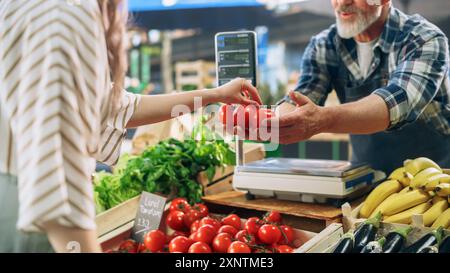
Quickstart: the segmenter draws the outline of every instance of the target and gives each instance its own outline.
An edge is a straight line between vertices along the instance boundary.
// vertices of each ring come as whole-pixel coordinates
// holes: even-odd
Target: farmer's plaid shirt
[[[387,21],[381,36],[374,45],[374,58],[368,75],[375,70],[380,61],[381,54],[387,54],[389,59],[389,80],[387,85],[373,91],[373,93],[383,98],[387,103],[390,114],[390,124],[388,130],[394,130],[422,118],[443,134],[450,135],[450,103],[449,54],[448,41],[442,31],[419,15],[409,16],[392,7]],[[357,58],[356,44],[353,39],[347,40],[344,46],[343,40],[338,36],[336,26],[332,24],[330,28],[313,37],[303,55],[301,65],[301,75],[296,90],[306,95],[317,104],[323,105],[328,94],[333,88],[333,79],[337,73],[339,65],[345,64],[347,71],[353,79],[359,81],[363,80],[363,76],[359,69]],[[287,101],[291,100],[286,96]]]

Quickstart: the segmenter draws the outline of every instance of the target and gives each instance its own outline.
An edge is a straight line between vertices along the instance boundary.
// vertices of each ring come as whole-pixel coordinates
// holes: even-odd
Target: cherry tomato
[[[191,208],[188,202],[185,198],[176,198],[172,200],[170,207],[170,212],[177,211],[181,211],[185,213],[189,211]]]
[[[282,235],[279,241],[278,240],[278,244],[285,245],[289,244],[293,241],[294,237],[294,231],[292,228],[292,227],[286,225],[282,225],[280,226],[282,234]]]
[[[220,222],[210,217],[205,217],[200,220],[200,224],[199,225],[200,227],[204,225],[212,225],[215,229],[216,234],[217,232],[221,226]]]
[[[251,253],[251,250],[248,245],[244,243],[239,241],[234,241],[236,242],[231,243],[229,247],[228,248],[227,253]]]
[[[242,127],[246,126],[245,125],[245,107],[241,105],[239,105],[235,107],[233,113],[233,122],[234,126],[239,125]]]
[[[185,213],[184,214],[183,219],[185,227],[190,228],[193,222],[194,222],[197,220],[201,219],[201,215],[199,211],[192,209]]]
[[[138,251],[138,247],[139,247],[137,242],[131,239],[128,239],[124,241],[120,244],[118,251],[119,249],[119,252],[133,253],[137,253]]]
[[[249,234],[257,234],[257,233],[259,229],[262,225],[261,221],[259,218],[255,217],[251,217],[245,222],[244,226],[244,229],[248,231]]]
[[[188,238],[184,236],[179,236],[172,239],[172,240],[169,244],[169,252],[173,253],[176,252],[186,253],[193,242]]]
[[[174,211],[170,212],[166,219],[166,223],[171,229],[179,231],[185,229],[184,220],[184,213],[181,211]]]
[[[201,242],[196,242],[191,245],[188,250],[188,253],[210,253],[212,252],[210,247],[208,244]]]
[[[191,236],[190,234],[189,238],[191,241],[195,241],[195,237],[197,233],[198,232],[193,232],[195,233],[191,233]]]
[[[241,228],[241,221],[240,217],[235,214],[231,214],[222,219],[222,221],[221,221],[223,225],[229,225],[234,227],[238,230],[242,229]]]
[[[228,105],[224,104],[226,105],[222,105],[219,110],[219,119],[222,123],[223,125],[228,126],[232,126],[231,122],[233,122],[233,107],[232,105]]]
[[[256,244],[256,240],[255,235],[251,234],[249,234],[247,230],[241,230],[236,234],[234,238],[239,241],[243,242],[249,245],[254,245]]]
[[[275,211],[270,211],[264,218],[264,220],[271,223],[281,223],[281,216],[279,212]]]
[[[218,233],[213,240],[212,245],[213,248],[215,252],[222,253],[227,253],[228,248],[232,242],[232,237],[230,234],[226,233]]]
[[[265,224],[259,229],[257,235],[260,241],[266,244],[270,245],[275,243],[279,241],[282,235],[280,230],[277,226],[269,224]]]
[[[216,234],[216,232],[215,228],[211,225],[205,225],[201,226],[195,234],[196,234],[194,237],[194,241],[199,242],[203,242],[207,244],[211,244],[211,243],[214,238]]]
[[[190,227],[190,232],[191,234],[196,232],[200,226],[200,220],[197,220],[193,222]]]
[[[201,203],[198,203],[196,204],[190,209],[199,211],[201,218],[206,217],[208,216],[209,212],[209,211],[206,205],[205,205]]]
[[[258,109],[257,107],[253,105],[249,105],[245,107],[241,105],[237,107],[236,107],[233,114],[234,123],[235,127],[236,125],[246,129],[256,129],[258,126]]]
[[[287,245],[280,245],[276,248],[279,253],[291,253],[295,250],[293,248]]]
[[[218,233],[227,233],[234,237],[238,231],[235,227],[228,225],[224,225],[219,229]]]
[[[158,230],[153,230],[149,232],[144,236],[144,244],[146,248],[152,252],[156,252],[162,249],[163,249],[164,245],[166,242],[166,236],[162,231]]]

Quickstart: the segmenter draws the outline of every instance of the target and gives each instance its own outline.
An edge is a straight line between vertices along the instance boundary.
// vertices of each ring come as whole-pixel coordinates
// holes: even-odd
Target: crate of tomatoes
[[[245,220],[234,214],[222,215],[211,213],[206,205],[199,203],[191,205],[183,198],[177,198],[167,205],[159,229],[149,231],[144,237],[143,243],[138,243],[130,239],[131,228],[115,236],[102,244],[104,252],[135,253],[277,253],[310,252],[318,245],[328,243],[325,239],[333,237],[340,237],[343,232],[341,224],[332,224],[320,233],[316,233],[297,229],[283,223],[283,219],[279,212],[273,211],[267,213],[261,217],[251,217]]]

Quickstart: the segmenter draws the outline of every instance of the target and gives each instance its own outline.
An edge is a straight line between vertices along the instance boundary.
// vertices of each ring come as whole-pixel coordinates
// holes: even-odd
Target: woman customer
[[[141,96],[128,93],[122,90],[127,67],[125,44],[127,9],[126,2],[119,0],[94,0],[78,1],[56,0],[18,0],[12,1],[0,0],[0,252],[26,252],[67,251],[75,244],[80,246],[82,252],[98,252],[102,250],[97,242],[92,184],[90,176],[94,172],[96,159],[112,165],[118,160],[121,141],[127,128],[171,119],[171,109],[176,105],[187,105],[194,110],[194,97],[201,97],[203,105],[216,102],[247,104],[261,104],[260,99],[256,89],[243,79],[236,79],[218,88],[169,95]],[[240,93],[251,93],[253,101]]]

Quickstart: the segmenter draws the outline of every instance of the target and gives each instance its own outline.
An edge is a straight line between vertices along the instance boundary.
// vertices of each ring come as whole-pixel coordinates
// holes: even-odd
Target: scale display
[[[256,73],[257,61],[257,56],[256,33],[249,31],[241,31],[239,32],[224,32],[216,34],[215,38],[216,52],[216,67],[218,83],[219,86],[224,84],[237,77],[245,78],[252,81],[253,86],[257,85]]]

